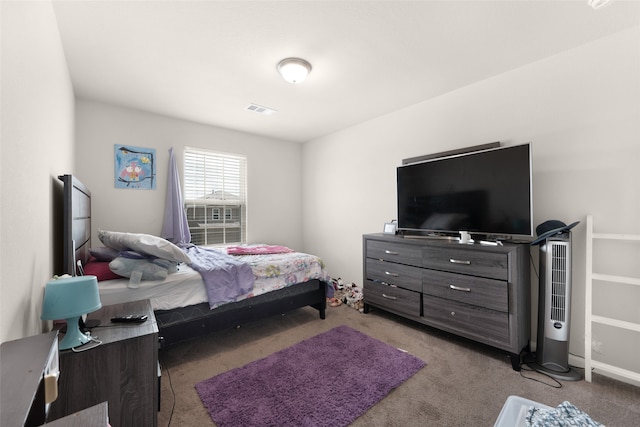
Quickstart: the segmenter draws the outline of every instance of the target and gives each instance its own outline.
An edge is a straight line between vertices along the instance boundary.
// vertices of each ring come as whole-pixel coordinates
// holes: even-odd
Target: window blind
[[[246,243],[246,210],[247,205],[246,188],[246,157],[237,154],[223,153],[198,148],[186,147],[184,153],[184,186],[185,208],[193,243],[197,245],[205,245]]]

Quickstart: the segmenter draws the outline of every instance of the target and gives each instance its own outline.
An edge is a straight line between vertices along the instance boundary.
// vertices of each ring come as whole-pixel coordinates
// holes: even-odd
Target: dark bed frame
[[[171,310],[155,311],[162,348],[175,343],[271,316],[307,306],[317,309],[322,320],[326,317],[326,294],[327,284],[319,279],[309,281],[238,302],[229,304],[210,310],[207,303]],[[89,249],[91,245],[91,192],[78,179],[71,175],[62,175],[58,177],[64,184],[63,207],[63,257],[64,273],[75,276],[77,272],[77,261],[80,260],[84,266],[90,257]]]

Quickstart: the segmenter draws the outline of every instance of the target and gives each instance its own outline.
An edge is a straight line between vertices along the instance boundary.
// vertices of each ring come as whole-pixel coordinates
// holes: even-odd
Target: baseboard
[[[596,370],[592,372],[600,375],[622,382],[638,387],[640,387],[640,382],[608,372],[604,372]],[[584,370],[585,366],[585,362],[584,357],[569,353],[568,362],[569,366],[577,368]],[[530,341],[530,348],[533,353],[537,348],[537,341]]]

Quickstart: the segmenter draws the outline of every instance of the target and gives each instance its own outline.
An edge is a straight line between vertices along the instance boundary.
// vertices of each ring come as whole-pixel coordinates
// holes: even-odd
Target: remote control
[[[148,318],[148,316],[146,315],[126,315],[122,316],[116,316],[111,318],[111,322],[116,323],[141,323],[145,322]]]

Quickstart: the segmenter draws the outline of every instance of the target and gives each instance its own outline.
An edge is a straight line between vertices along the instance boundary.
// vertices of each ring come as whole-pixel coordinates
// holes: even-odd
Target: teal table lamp
[[[80,331],[79,322],[81,316],[96,311],[102,307],[98,290],[97,277],[88,275],[55,279],[50,280],[46,285],[41,320],[55,320],[66,319],[67,325],[67,332],[59,344],[59,349],[64,350],[77,347],[91,341],[91,338]]]

